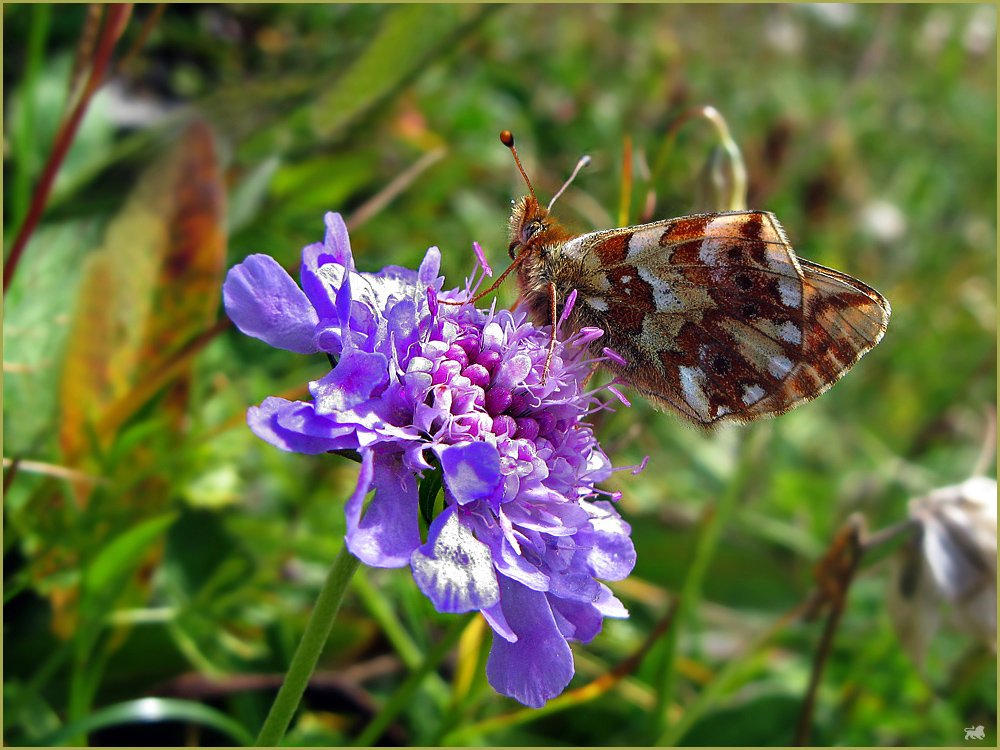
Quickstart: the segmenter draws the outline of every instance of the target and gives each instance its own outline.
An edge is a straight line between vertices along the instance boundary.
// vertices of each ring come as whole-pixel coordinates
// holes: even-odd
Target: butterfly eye
[[[524,229],[524,235],[523,239],[526,241],[531,239],[535,235],[545,227],[542,222],[538,220],[534,220],[527,224]]]

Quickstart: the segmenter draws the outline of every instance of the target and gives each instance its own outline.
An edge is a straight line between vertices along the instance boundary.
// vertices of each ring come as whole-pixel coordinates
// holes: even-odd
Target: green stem
[[[257,739],[256,746],[276,746],[281,740],[293,717],[328,638],[348,585],[359,564],[359,560],[348,551],[345,544],[338,553],[332,565],[283,682]]]
[[[438,643],[427,655],[420,667],[414,671],[410,675],[369,724],[354,743],[354,747],[369,747],[376,741],[395,716],[405,707],[411,703],[414,694],[427,675],[438,666],[458,640],[469,621],[469,617],[456,617]]]

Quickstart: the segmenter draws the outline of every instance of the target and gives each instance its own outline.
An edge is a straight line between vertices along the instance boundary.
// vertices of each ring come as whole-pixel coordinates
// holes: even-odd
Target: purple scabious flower
[[[486,672],[494,690],[537,708],[566,688],[575,670],[568,640],[589,641],[600,631],[604,617],[627,617],[627,611],[601,580],[619,580],[630,574],[636,559],[629,528],[609,502],[588,500],[613,469],[584,419],[601,403],[582,387],[590,371],[585,345],[602,334],[598,329],[582,330],[571,344],[557,343],[545,382],[542,377],[550,333],[532,326],[523,312],[439,304],[439,300],[461,301],[471,296],[469,289],[441,292],[440,250],[430,247],[417,272],[391,265],[374,274],[356,271],[344,222],[338,213],[326,214],[326,239],[303,249],[300,288],[270,256],[252,255],[229,271],[223,290],[226,312],[242,332],[292,352],[325,352],[335,364],[326,376],[309,384],[312,402],[292,402],[271,396],[248,411],[248,425],[256,435],[280,449],[310,454],[349,449],[362,457],[358,487],[346,504],[348,549],[363,562],[374,567],[410,566],[417,585],[441,613],[481,612],[495,632]],[[444,508],[434,507],[435,485],[422,498],[417,479],[436,475],[442,480]],[[372,488],[376,493],[363,515],[364,498]],[[430,524],[421,538],[421,516]]]

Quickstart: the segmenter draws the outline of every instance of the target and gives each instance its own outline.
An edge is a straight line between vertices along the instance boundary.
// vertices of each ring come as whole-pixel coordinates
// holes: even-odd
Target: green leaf
[[[130,574],[148,552],[150,547],[157,539],[176,519],[177,513],[169,513],[142,522],[121,534],[104,547],[88,568],[84,578],[84,594],[95,595],[111,590]]]
[[[354,64],[327,94],[320,97],[311,108],[309,116],[314,132],[321,138],[328,138],[384,99],[422,70],[434,55],[447,47],[447,42],[463,28],[480,20],[490,7],[408,4],[396,6],[375,38]]]
[[[231,194],[228,215],[228,230],[230,235],[249,225],[260,211],[268,194],[273,178],[279,167],[281,162],[277,156],[270,156],[253,168],[233,190]]]
[[[434,517],[434,506],[443,485],[443,472],[436,459],[432,459],[435,468],[431,471],[425,472],[418,485],[419,508],[422,516],[429,527]]]
[[[75,737],[106,728],[131,723],[150,723],[166,721],[178,721],[189,722],[212,728],[229,736],[241,746],[253,745],[253,737],[242,725],[217,710],[197,702],[176,699],[146,698],[113,705],[100,710],[78,721],[73,722],[42,738],[38,744],[42,746],[57,746]]]

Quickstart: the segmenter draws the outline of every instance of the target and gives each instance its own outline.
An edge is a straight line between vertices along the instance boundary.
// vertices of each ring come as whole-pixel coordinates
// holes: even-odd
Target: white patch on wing
[[[800,328],[790,321],[786,321],[778,330],[779,335],[781,339],[789,343],[797,345],[801,344],[802,340],[802,333]]]
[[[769,358],[768,368],[769,372],[774,376],[778,378],[782,378],[790,372],[793,367],[793,363],[785,356],[780,355]]]
[[[726,263],[723,253],[726,246],[724,241],[716,238],[702,240],[699,250],[699,257],[706,265],[713,266],[720,266]]]
[[[597,311],[604,312],[608,311],[609,307],[607,301],[604,299],[596,297],[587,297],[584,301]]]
[[[578,259],[588,252],[592,244],[593,233],[573,238],[562,245],[559,249],[559,255],[564,258],[571,259]]]
[[[788,307],[801,307],[802,302],[801,283],[796,280],[785,278],[779,278],[778,283],[778,287],[781,298],[782,304]]]
[[[620,282],[623,284],[628,284],[630,283],[632,279],[631,275],[625,275],[621,277]]]
[[[646,266],[640,265],[637,268],[640,278],[648,283],[651,288],[657,312],[678,312],[684,309],[683,304],[671,288],[670,284],[664,279],[659,277]]]
[[[699,367],[679,366],[680,383],[685,400],[696,412],[700,417],[709,418],[708,400],[703,388],[706,377],[705,372]]]
[[[660,238],[662,237],[664,230],[662,227],[652,227],[635,231],[629,241],[629,247],[626,260],[634,262],[638,258],[643,255],[652,247],[658,247]]]
[[[750,385],[744,386],[742,399],[744,403],[749,406],[759,401],[765,394],[764,390],[760,385],[754,384]]]
[[[730,219],[720,217],[708,222],[704,231],[707,238],[702,241],[699,251],[699,257],[701,261],[710,266],[724,266],[728,262],[724,252],[728,245],[726,240],[714,235],[730,235],[732,232]]]

